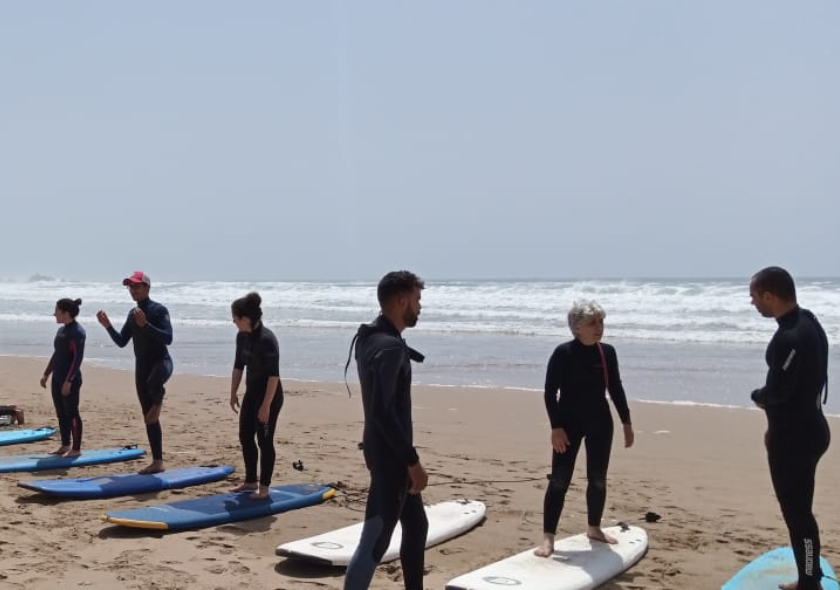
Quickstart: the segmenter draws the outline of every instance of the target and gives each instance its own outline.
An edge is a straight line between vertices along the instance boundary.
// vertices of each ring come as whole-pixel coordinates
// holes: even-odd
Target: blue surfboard
[[[102,518],[106,522],[129,527],[164,530],[194,529],[261,517],[279,513],[320,503],[333,496],[336,490],[328,486],[317,484],[295,484],[270,487],[270,497],[262,500],[253,500],[249,498],[250,492],[229,493],[207,496],[165,504],[111,512],[107,512]]]
[[[5,431],[0,431],[0,446],[37,441],[45,439],[51,436],[55,433],[55,429],[51,427],[44,427],[36,429],[20,429]]]
[[[129,473],[111,474],[79,478],[70,478],[35,480],[18,482],[18,486],[54,496],[81,499],[102,498],[147,493],[170,489],[180,488],[212,482],[225,478],[234,471],[234,467],[226,465],[218,466],[201,466],[170,469],[160,473],[152,474]]]
[[[722,586],[722,590],[762,590],[778,588],[778,584],[796,581],[798,576],[797,570],[792,549],[788,547],[779,547],[760,556],[748,564]],[[840,586],[834,579],[836,575],[832,567],[824,558],[820,558],[820,565],[824,576],[821,582],[823,590],[840,590]]]
[[[23,471],[36,471],[54,469],[63,469],[74,467],[123,461],[137,458],[145,454],[145,450],[132,446],[122,447],[85,450],[78,456],[65,458],[60,456],[42,453],[36,454],[25,454],[0,457],[0,473]]]

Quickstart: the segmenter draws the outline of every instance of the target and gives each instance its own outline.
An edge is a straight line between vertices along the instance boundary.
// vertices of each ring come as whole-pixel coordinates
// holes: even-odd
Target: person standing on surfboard
[[[122,349],[132,339],[135,356],[135,384],[143,415],[153,459],[151,464],[141,470],[141,474],[158,473],[164,471],[162,429],[159,418],[165,393],[165,385],[173,371],[173,364],[167,348],[173,341],[173,332],[167,307],[149,298],[151,283],[149,276],[141,271],[136,271],[123,280],[123,285],[128,288],[130,295],[137,305],[130,311],[120,333],[114,329],[107,314],[101,310],[97,313],[97,320],[107,331],[114,343]]]
[[[61,446],[50,454],[71,457],[80,455],[82,435],[82,420],[79,412],[80,392],[82,381],[81,366],[84,356],[86,333],[84,329],[76,320],[80,310],[81,299],[72,300],[68,298],[62,298],[57,301],[54,312],[55,321],[63,325],[58,329],[54,342],[54,352],[40,381],[41,388],[46,388],[46,381],[52,373],[51,389],[52,397],[59,425],[61,440]]]
[[[413,426],[411,408],[411,360],[422,362],[424,356],[407,346],[401,335],[405,328],[416,326],[421,310],[420,300],[424,282],[413,273],[404,270],[387,273],[379,282],[377,292],[381,313],[372,323],[361,325],[354,339],[357,368],[361,386],[365,421],[363,439],[363,450],[366,465],[370,473],[370,483],[364,524],[359,544],[348,565],[343,590],[367,590],[376,568],[388,547],[397,521],[402,527],[400,557],[406,590],[422,590],[425,546],[428,529],[428,522],[420,493],[427,486],[428,476],[413,445]]]
[[[765,441],[772,484],[787,527],[798,571],[798,581],[779,586],[785,590],[819,590],[822,573],[819,562],[820,550],[819,528],[812,510],[817,464],[830,444],[830,430],[822,409],[824,388],[827,396],[828,342],[825,332],[813,313],[798,306],[793,278],[785,269],[767,266],[751,278],[750,293],[752,304],[762,316],[776,318],[778,328],[766,349],[766,362],[769,367],[765,385],[751,393],[751,399],[765,411],[768,424]]]
[[[553,554],[556,530],[573,474],[576,457],[582,443],[585,443],[587,460],[587,483],[588,537],[594,540],[609,543],[618,542],[602,530],[600,525],[606,501],[606,485],[614,425],[605,391],[609,393],[622,421],[625,447],[630,448],[635,440],[629,409],[620,376],[616,352],[611,345],[601,342],[604,329],[605,311],[595,301],[577,301],[568,313],[568,324],[575,339],[558,346],[550,358],[547,369],[545,385],[545,403],[551,427],[552,469],[544,500],[544,537],[535,554],[544,558]]]
[[[238,330],[234,366],[231,379],[230,404],[232,410],[239,413],[239,437],[245,465],[245,482],[232,491],[252,491],[249,497],[253,499],[263,499],[268,497],[276,456],[274,437],[277,422],[284,400],[282,385],[279,372],[279,346],[276,336],[262,322],[261,298],[258,293],[253,292],[234,301],[231,306],[232,318]],[[241,407],[237,392],[246,366],[246,388]],[[256,474],[259,462],[259,480]]]

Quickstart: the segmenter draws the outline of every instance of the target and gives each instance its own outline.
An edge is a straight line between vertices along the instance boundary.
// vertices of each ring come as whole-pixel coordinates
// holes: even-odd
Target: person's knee
[[[570,486],[571,482],[571,475],[562,474],[558,475],[551,474],[547,476],[548,478],[548,488],[551,493],[556,493],[565,494]]]
[[[588,488],[594,492],[601,493],[606,492],[607,482],[606,476],[598,476],[589,478],[588,483]]]

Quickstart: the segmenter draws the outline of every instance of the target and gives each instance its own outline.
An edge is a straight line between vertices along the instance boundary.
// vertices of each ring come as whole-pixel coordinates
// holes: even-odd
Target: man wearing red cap
[[[172,342],[173,334],[168,311],[165,306],[149,299],[151,280],[143,271],[135,271],[132,275],[123,280],[123,285],[127,287],[132,298],[138,304],[129,313],[125,323],[119,333],[114,329],[106,313],[101,310],[97,313],[97,319],[106,329],[114,342],[120,347],[125,347],[132,339],[136,360],[135,383],[138,396],[144,416],[147,434],[152,453],[153,460],[150,465],[140,471],[140,473],[157,473],[164,470],[162,443],[162,431],[159,418],[165,392],[164,385],[173,372],[173,364],[167,348]]]

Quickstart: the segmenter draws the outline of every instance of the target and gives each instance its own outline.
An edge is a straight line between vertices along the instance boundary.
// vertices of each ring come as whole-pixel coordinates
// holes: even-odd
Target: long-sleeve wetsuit
[[[344,590],[364,590],[368,588],[375,569],[386,550],[397,522],[402,525],[401,558],[405,588],[409,590],[422,590],[425,546],[428,523],[420,494],[407,494],[410,484],[408,468],[420,461],[414,447],[411,405],[411,360],[422,361],[422,355],[409,348],[394,325],[381,314],[373,323],[360,326],[357,336],[355,351],[358,373],[361,385],[365,420],[363,443],[365,461],[370,473],[370,485],[364,525],[359,545],[348,566]]]
[[[51,386],[52,397],[58,421],[63,446],[70,446],[72,437],[72,449],[77,450],[81,449],[82,431],[82,420],[79,412],[80,394],[82,383],[81,365],[83,361],[86,336],[84,328],[74,320],[58,328],[54,343],[54,351],[44,375],[52,373]],[[69,395],[62,395],[62,389],[65,383],[70,385]]]
[[[768,372],[765,386],[752,392],[752,399],[765,410],[768,422],[767,449],[771,480],[787,526],[799,573],[799,590],[818,590],[822,572],[819,564],[820,546],[819,528],[812,511],[817,464],[831,442],[829,427],[822,410],[823,390],[827,383],[828,361],[828,340],[822,327],[810,311],[798,307],[778,319],[778,328],[767,348],[766,357]]]
[[[142,327],[137,324],[133,308],[129,313],[122,328],[118,333],[112,326],[108,328],[108,332],[115,344],[122,348],[132,339],[136,359],[135,364],[135,386],[144,416],[148,413],[153,406],[161,404],[165,393],[164,385],[173,372],[173,364],[167,348],[173,341],[173,333],[168,311],[166,307],[147,298],[137,303],[137,307],[143,311],[148,323]],[[146,430],[154,460],[162,460],[163,453],[161,424],[159,420],[151,424],[146,424]]]
[[[243,332],[237,333],[234,368],[240,370],[246,369],[246,388],[239,414],[239,438],[242,448],[246,472],[245,483],[257,482],[257,466],[259,462],[259,483],[264,486],[270,486],[276,458],[274,436],[277,422],[284,400],[282,384],[279,380],[279,345],[274,333],[260,322],[250,333]],[[271,402],[268,423],[259,423],[258,412],[265,398],[269,377],[278,377],[277,388]]]
[[[617,410],[623,424],[630,424],[630,413],[621,380],[615,348],[607,344],[585,345],[576,339],[557,346],[547,366],[545,386],[545,404],[552,429],[564,428],[570,443],[565,453],[552,452],[552,469],[544,501],[544,532],[555,534],[581,442],[585,440],[587,460],[587,491],[588,525],[599,527],[606,500],[606,483],[613,433],[613,420],[605,394],[606,389]]]

